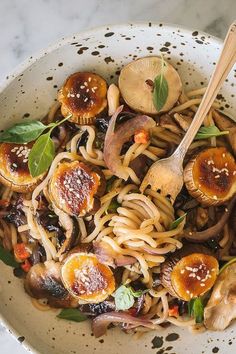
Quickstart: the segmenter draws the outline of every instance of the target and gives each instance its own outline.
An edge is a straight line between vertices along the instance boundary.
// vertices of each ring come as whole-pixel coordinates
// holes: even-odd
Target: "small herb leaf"
[[[34,140],[38,138],[47,127],[42,122],[35,120],[30,120],[20,123],[19,123],[1,133],[0,136],[0,142],[15,143],[21,144],[23,143],[27,143]]]
[[[162,109],[165,104],[167,100],[169,88],[168,90],[168,84],[166,79],[165,78],[163,73],[159,74],[154,80],[153,103],[158,112]]]
[[[186,212],[185,214],[184,214],[172,222],[170,226],[170,230],[176,229],[179,225],[185,218],[187,214]]]
[[[193,316],[195,320],[196,323],[202,323],[204,318],[204,306],[202,301],[201,298],[193,298],[195,299],[191,299],[188,303],[188,310],[189,316]]]
[[[204,127],[200,127],[199,131],[198,132],[195,137],[195,140],[207,139],[208,138],[215,137],[223,135],[229,134],[229,131],[221,131],[214,125],[212,126]]]
[[[57,316],[58,318],[68,320],[77,322],[81,322],[87,320],[87,316],[86,316],[77,309],[63,309]]]
[[[12,253],[5,249],[0,245],[0,260],[7,265],[12,267],[15,268],[19,267],[19,263],[17,263],[15,259],[13,254]]]
[[[130,292],[130,288],[123,285],[121,285],[116,291],[114,295],[115,297],[115,302],[116,310],[126,310],[130,308],[134,305],[134,297],[131,291]]]
[[[116,199],[112,199],[112,200],[109,205],[106,212],[109,213],[109,212],[112,213],[116,212],[118,207],[120,206],[120,205]]]
[[[55,147],[53,141],[50,136],[50,130],[49,132],[40,136],[35,143],[32,148],[30,152],[29,157],[28,164],[31,176],[34,177],[38,176],[47,170],[51,164],[55,155]]]
[[[121,285],[115,292],[114,294],[116,310],[127,310],[133,306],[136,298],[140,297],[140,296],[148,291],[149,290],[139,290],[135,291],[129,286]]]

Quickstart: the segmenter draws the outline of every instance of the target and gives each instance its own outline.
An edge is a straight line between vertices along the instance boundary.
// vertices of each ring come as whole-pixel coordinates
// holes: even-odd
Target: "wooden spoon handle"
[[[193,120],[188,130],[179,146],[175,152],[175,156],[183,159],[189,147],[201,125],[206,115],[209,111],[215,99],[227,76],[230,71],[236,60],[236,20],[230,27],[226,36],[221,54],[210,80],[206,91],[201,102]]]

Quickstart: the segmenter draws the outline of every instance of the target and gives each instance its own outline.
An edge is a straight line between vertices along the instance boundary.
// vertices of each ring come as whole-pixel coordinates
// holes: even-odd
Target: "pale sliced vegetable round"
[[[119,87],[123,98],[129,107],[130,106],[135,111],[153,115],[161,112],[170,110],[177,101],[182,91],[182,85],[181,80],[177,72],[171,64],[165,62],[165,67],[163,73],[168,85],[168,96],[164,105],[159,112],[156,109],[153,102],[153,89],[152,84],[157,76],[161,74],[162,64],[162,58],[155,56],[141,58],[126,65],[121,71],[119,78]]]

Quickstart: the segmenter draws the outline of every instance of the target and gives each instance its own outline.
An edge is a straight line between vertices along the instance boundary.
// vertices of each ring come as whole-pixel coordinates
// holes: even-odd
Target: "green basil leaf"
[[[164,70],[166,66],[163,56],[160,58],[162,59],[161,66],[161,73],[154,79],[153,88],[154,86],[153,95],[153,103],[158,112],[162,109],[166,102],[168,97],[168,91],[169,91],[167,79],[166,81],[164,74]]]
[[[229,131],[221,131],[214,125],[212,126],[205,127],[201,126],[199,130],[195,137],[195,140],[207,139],[208,138],[215,137],[223,135],[229,134]]]
[[[121,285],[116,291],[114,294],[116,310],[127,310],[133,306],[135,301],[134,302],[134,297],[130,288],[123,285]]]
[[[106,213],[110,213],[108,212],[112,213],[116,212],[118,207],[122,204],[118,203],[118,202],[115,198],[113,199],[112,199],[107,209]]]
[[[233,258],[221,267],[219,271],[219,274],[223,272],[222,271],[226,269],[227,267],[236,262],[236,257]]]
[[[187,213],[184,214],[175,220],[174,220],[170,226],[170,230],[176,229],[179,225],[184,219],[186,217]]]
[[[63,309],[57,316],[58,318],[68,320],[77,322],[81,322],[87,320],[87,316],[86,316],[77,309]]]
[[[29,154],[28,164],[30,172],[33,178],[38,176],[47,170],[51,164],[55,155],[55,147],[53,141],[50,136],[50,130],[49,132],[40,136],[35,143],[32,148]]]
[[[0,260],[7,265],[12,267],[15,268],[19,267],[19,263],[17,262],[16,261],[13,254],[9,251],[3,248],[4,247],[0,245]]]
[[[0,134],[0,142],[17,143],[21,144],[23,143],[27,143],[34,140],[38,138],[47,127],[42,122],[35,120],[30,120],[17,124],[10,128],[5,130],[4,132]]]
[[[158,112],[162,109],[166,102],[168,97],[168,90],[169,92],[167,80],[165,78],[163,73],[159,74],[154,80],[153,102],[153,103]]]
[[[204,318],[204,306],[201,298],[193,298],[195,299],[191,299],[188,303],[188,310],[189,316],[193,316],[195,320],[196,323],[202,323]]]

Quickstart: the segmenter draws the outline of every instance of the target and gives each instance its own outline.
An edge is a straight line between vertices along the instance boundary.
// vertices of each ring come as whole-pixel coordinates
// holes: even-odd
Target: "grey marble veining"
[[[224,37],[228,26],[236,16],[236,0],[230,0],[155,0],[34,0],[0,0],[0,26],[1,30],[0,43],[0,81],[18,64],[27,57],[58,39],[76,32],[100,25],[107,24],[141,21],[165,22],[178,24],[191,28],[205,31],[219,37]],[[7,332],[0,324],[0,354],[23,354],[27,352]]]

